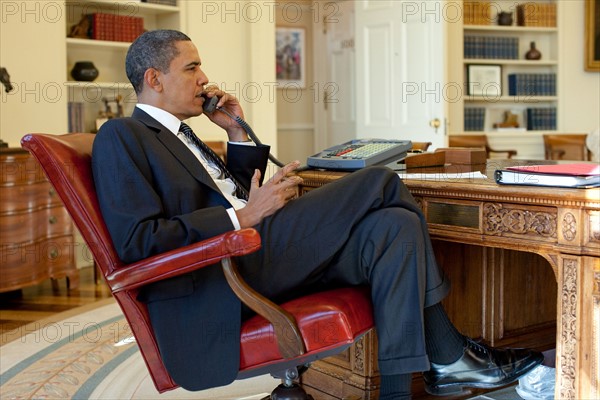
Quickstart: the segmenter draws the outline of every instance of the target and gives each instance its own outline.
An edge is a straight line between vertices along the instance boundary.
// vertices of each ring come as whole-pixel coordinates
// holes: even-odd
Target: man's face
[[[171,61],[169,72],[160,74],[163,91],[161,97],[162,108],[174,115],[183,120],[191,117],[200,115],[202,111],[203,98],[199,95],[203,92],[204,87],[208,82],[208,78],[200,68],[201,62],[197,49],[191,41],[181,41],[176,44],[180,54]]]

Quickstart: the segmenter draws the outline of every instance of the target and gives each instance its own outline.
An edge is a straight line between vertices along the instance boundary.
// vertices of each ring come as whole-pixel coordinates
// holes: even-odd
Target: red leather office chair
[[[177,383],[172,380],[162,361],[150,322],[146,305],[136,299],[141,286],[221,262],[227,280],[238,297],[258,314],[242,324],[239,379],[270,373],[284,380],[271,394],[278,399],[299,399],[306,395],[302,388],[293,382],[298,376],[298,367],[317,359],[341,352],[374,326],[369,292],[364,288],[345,288],[309,295],[278,306],[251,289],[237,272],[235,257],[259,250],[261,243],[258,233],[253,228],[229,232],[204,241],[127,265],[119,260],[101,215],[96,195],[91,168],[91,153],[94,136],[85,132],[61,135],[29,134],[21,140],[22,146],[30,151],[40,164],[62,200],[89,247],[113,295],[130,325],[149,372],[158,391],[162,392],[177,388]]]

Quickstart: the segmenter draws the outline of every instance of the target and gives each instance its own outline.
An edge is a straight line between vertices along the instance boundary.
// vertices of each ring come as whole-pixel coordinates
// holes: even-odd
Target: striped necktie
[[[240,199],[247,200],[248,198],[248,192],[235,178],[227,169],[223,161],[211,148],[198,138],[191,128],[186,124],[182,122],[180,128],[180,130],[188,140],[190,140],[203,154],[208,160],[215,164],[226,178],[231,179],[235,186],[235,196]]]

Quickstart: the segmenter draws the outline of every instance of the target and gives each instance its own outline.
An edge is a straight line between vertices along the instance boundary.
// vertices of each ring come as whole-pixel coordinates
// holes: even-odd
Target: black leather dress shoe
[[[431,369],[423,373],[426,386],[426,390],[429,394],[443,396],[465,394],[465,387],[490,389],[500,387],[512,383],[543,362],[544,357],[542,353],[527,349],[498,349],[479,344],[466,337],[467,343],[462,357],[454,363],[446,365],[431,363]]]

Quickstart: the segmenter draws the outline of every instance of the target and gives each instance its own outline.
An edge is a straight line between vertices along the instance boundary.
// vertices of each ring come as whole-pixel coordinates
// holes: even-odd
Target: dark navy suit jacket
[[[131,118],[111,119],[100,128],[94,143],[92,160],[95,183],[103,216],[118,254],[126,264],[208,238],[235,229],[225,209],[231,206],[193,153],[171,132],[141,109],[136,108]],[[240,303],[227,284],[219,266],[215,265],[187,275],[150,285],[142,291],[140,298],[148,303],[152,323],[164,362],[175,382],[190,391],[228,384],[235,379],[239,365]],[[229,145],[227,158],[228,170],[248,188],[254,169],[259,169],[264,177],[270,146],[249,146]]]

